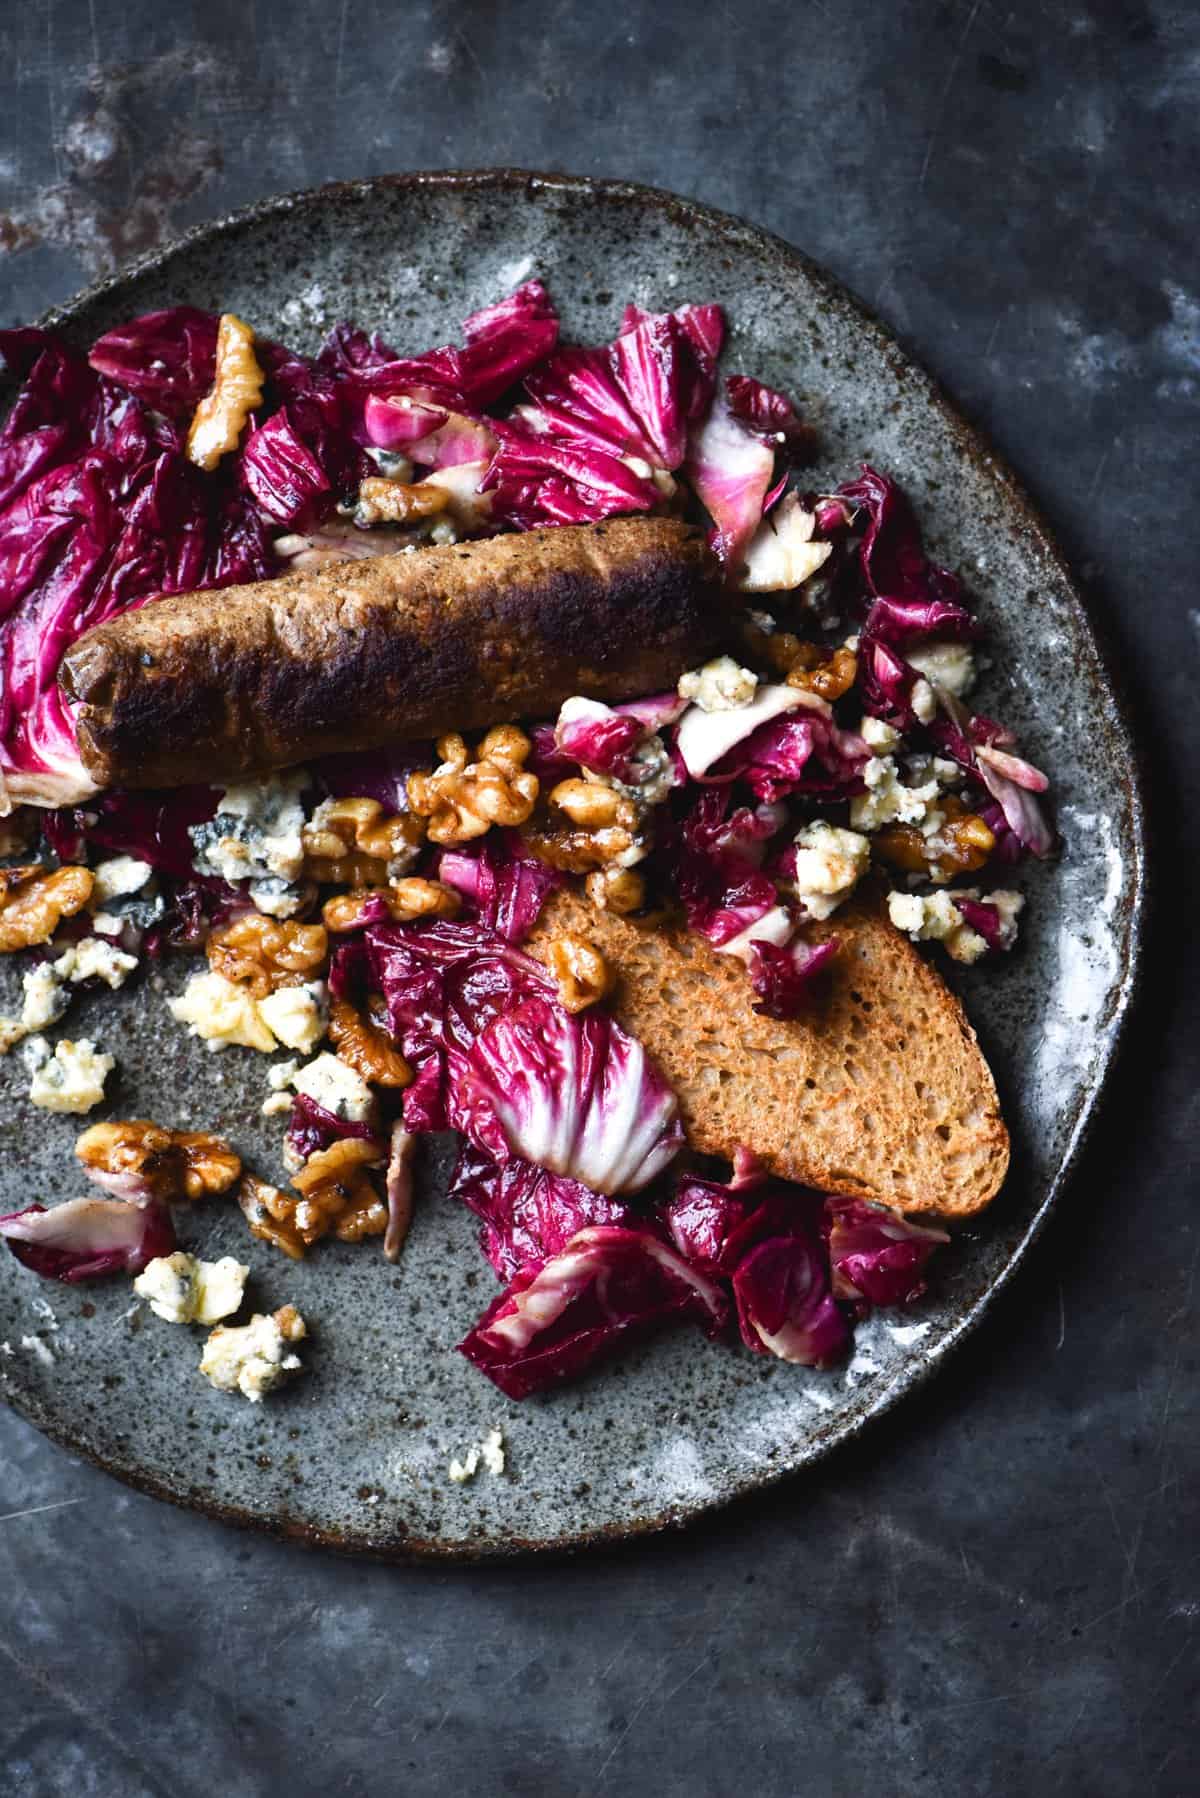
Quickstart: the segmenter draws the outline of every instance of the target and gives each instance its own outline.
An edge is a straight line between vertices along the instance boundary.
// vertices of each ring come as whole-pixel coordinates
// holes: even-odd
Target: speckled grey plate
[[[918,1386],[978,1320],[1045,1220],[1100,1096],[1136,979],[1144,871],[1143,820],[1130,735],[1087,617],[1054,545],[1017,485],[881,327],[828,278],[785,244],[734,219],[647,189],[568,178],[489,172],[376,179],[268,202],[201,230],[70,303],[51,319],[81,342],[134,313],[183,301],[233,311],[309,350],[333,321],[349,315],[412,351],[453,336],[460,317],[536,272],[554,291],[570,339],[608,338],[627,298],[656,309],[689,299],[720,300],[733,326],[726,360],[800,395],[827,451],[815,481],[835,481],[865,457],[898,475],[916,499],[936,551],[963,571],[977,595],[997,658],[984,698],[1053,778],[1066,849],[1062,861],[1023,877],[1031,898],[1021,951],[1002,967],[964,980],[966,1000],[1001,1087],[1016,1147],[1010,1183],[980,1229],[947,1254],[936,1298],[912,1316],[879,1318],[861,1332],[850,1368],[825,1376],[711,1345],[690,1331],[648,1344],[583,1383],[540,1402],[508,1403],[452,1349],[495,1288],[467,1212],[441,1203],[435,1166],[402,1265],[390,1269],[374,1249],[324,1245],[299,1266],[250,1244],[231,1206],[198,1207],[181,1219],[182,1240],[210,1255],[235,1252],[251,1261],[256,1303],[297,1302],[313,1325],[307,1376],[276,1401],[256,1408],[213,1392],[196,1372],[202,1336],[132,1310],[126,1281],[77,1290],[40,1281],[0,1256],[0,1391],[51,1437],[146,1490],[227,1518],[360,1551],[468,1556],[580,1544],[672,1524],[818,1459]],[[262,1125],[265,1061],[246,1050],[213,1055],[181,1036],[154,987],[79,1006],[71,1034],[93,1033],[120,1061],[108,1113],[225,1130],[262,1174],[278,1174],[278,1128]],[[5,1208],[79,1192],[71,1151],[77,1123],[33,1111],[16,1056],[0,1062],[0,1196]],[[508,1441],[510,1473],[460,1488],[447,1482],[448,1458],[499,1422]],[[0,969],[0,1007],[12,1007],[16,974]]]

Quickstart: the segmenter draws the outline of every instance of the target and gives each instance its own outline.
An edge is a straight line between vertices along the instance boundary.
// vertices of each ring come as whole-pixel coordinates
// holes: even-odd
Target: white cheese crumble
[[[33,1073],[29,1096],[34,1105],[50,1111],[64,1113],[86,1113],[103,1099],[105,1079],[116,1064],[112,1056],[98,1051],[94,1042],[83,1038],[75,1044],[65,1039],[59,1042],[51,1056],[44,1038],[34,1036],[26,1048],[33,1051],[31,1062]]]
[[[919,721],[925,724],[931,723],[937,715],[937,701],[934,689],[926,679],[918,678],[913,686],[910,698],[912,709]]]
[[[133,1282],[133,1289],[149,1302],[151,1310],[160,1318],[173,1323],[212,1325],[237,1311],[241,1304],[249,1268],[232,1257],[224,1257],[215,1262],[205,1262],[184,1251],[176,1251],[170,1255],[153,1259]]]
[[[862,769],[868,792],[850,799],[850,823],[856,831],[872,832],[892,823],[911,823],[919,826],[924,834],[931,834],[943,823],[943,813],[936,808],[940,790],[937,780],[932,779],[919,786],[910,787],[900,781],[895,760],[891,755],[874,756]]]
[[[218,1326],[206,1342],[199,1369],[218,1390],[240,1393],[253,1403],[261,1402],[264,1396],[302,1369],[302,1362],[291,1345],[303,1339],[308,1333],[303,1318],[290,1306],[272,1315],[256,1314],[246,1326]]]
[[[945,641],[931,641],[905,652],[905,659],[926,681],[956,697],[963,697],[973,685],[976,677],[975,657],[969,644]]]
[[[268,1070],[268,1085],[271,1093],[261,1106],[261,1115],[267,1117],[288,1112],[291,1108],[292,1098],[288,1090],[299,1068],[299,1061],[290,1060],[275,1065]]]
[[[58,963],[44,962],[23,975],[24,998],[20,1022],[26,1033],[42,1031],[59,1020],[70,1006],[70,996],[64,990],[59,968],[67,959],[64,955]]]
[[[894,891],[888,895],[888,911],[892,924],[915,941],[940,941],[952,959],[968,965],[980,960],[987,952],[988,946],[985,938],[968,926],[951,895],[944,891],[927,895],[907,894]]]
[[[260,1018],[282,1046],[308,1054],[312,1053],[325,1034],[328,1026],[327,988],[324,982],[316,981],[302,986],[282,988],[257,1001]]]
[[[99,937],[86,937],[66,952],[54,965],[60,979],[66,974],[72,983],[80,983],[90,978],[99,978],[112,990],[117,990],[138,966],[137,957],[128,954]]]
[[[53,961],[42,962],[22,975],[23,1005],[19,1018],[0,1018],[0,1055],[31,1034],[43,1031],[62,1019],[69,1007],[70,996],[66,989],[68,983],[77,984],[90,978],[100,978],[113,990],[119,988],[138,964],[137,958],[126,954],[100,938],[88,937],[69,947]]]
[[[216,816],[210,822],[191,827],[189,834],[198,851],[192,863],[198,873],[215,875],[231,882],[275,876],[287,883],[297,880],[303,868],[304,852],[301,834],[305,820],[300,796],[309,783],[307,774],[302,769],[261,782],[231,787],[223,791]]]
[[[142,890],[151,878],[152,870],[150,864],[132,856],[121,855],[99,863],[93,870],[93,884],[91,903],[93,909],[102,907],[115,898],[125,897]]]
[[[262,1018],[258,1005],[247,989],[232,982],[215,970],[193,975],[180,996],[168,1000],[168,1008],[175,1019],[188,1025],[190,1033],[208,1043],[210,1050],[219,1051],[230,1045],[243,1046],[268,1054],[277,1047],[276,1039]]]
[[[470,1445],[461,1461],[457,1456],[451,1459],[448,1469],[448,1479],[457,1484],[463,1484],[474,1478],[481,1464],[489,1474],[497,1477],[505,1473],[506,1461],[503,1432],[497,1427],[490,1431],[480,1443]]]
[[[277,876],[271,876],[250,883],[249,896],[257,911],[271,917],[285,920],[294,917],[302,908],[310,895],[311,889],[306,890],[303,883],[286,881]]]
[[[346,1122],[366,1122],[373,1116],[375,1102],[370,1088],[355,1071],[333,1054],[326,1052],[299,1070],[291,1079],[295,1091],[306,1095],[332,1115]]]
[[[810,917],[821,920],[829,917],[852,892],[868,869],[870,858],[870,845],[865,835],[817,820],[802,828],[795,836],[796,851],[793,883],[795,894]]]
[[[724,655],[710,661],[699,669],[684,674],[677,683],[679,696],[692,702],[706,713],[735,710],[748,705],[754,700],[758,686],[758,677],[750,670],[741,666],[730,656]]]
[[[885,721],[865,714],[859,728],[859,734],[875,754],[881,756],[888,755],[900,745],[901,739],[900,733]]]

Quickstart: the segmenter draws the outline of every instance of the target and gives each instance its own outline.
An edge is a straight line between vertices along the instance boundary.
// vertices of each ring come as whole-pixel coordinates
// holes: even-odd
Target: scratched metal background
[[[593,8],[183,6],[32,4],[0,20],[0,318],[24,318],[175,228],[277,188],[389,168],[518,161],[649,179],[749,215],[808,249],[877,305],[1025,471],[1091,581],[1155,727],[1163,796],[1160,859],[1171,870],[1143,1014],[1117,1098],[1046,1246],[972,1347],[922,1401],[817,1475],[675,1539],[576,1563],[456,1574],[354,1566],[249,1539],[129,1495],[0,1416],[0,1588],[5,1592],[0,1743],[6,1793],[445,1792],[471,1783],[519,1793],[802,1791],[1183,1793],[1192,1789],[1197,1687],[1195,1324],[1195,864],[1196,523],[1189,495],[1200,313],[1192,180],[1200,39],[1191,9],[1102,3],[1013,12],[980,4],[688,8],[634,3],[598,27]]]

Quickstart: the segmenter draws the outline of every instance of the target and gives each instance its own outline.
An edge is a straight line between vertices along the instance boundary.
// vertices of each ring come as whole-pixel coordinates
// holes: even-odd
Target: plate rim
[[[306,1546],[390,1562],[478,1565],[626,1543],[685,1526],[807,1471],[862,1435],[938,1374],[1013,1281],[1071,1182],[1127,1045],[1129,1019],[1144,989],[1148,916],[1152,903],[1146,750],[1110,623],[1085,595],[1051,526],[1016,472],[897,332],[841,280],[784,237],[731,213],[654,186],[621,179],[501,166],[395,172],[334,181],[266,197],[196,224],[45,310],[35,322],[45,329],[67,328],[81,313],[141,276],[158,271],[184,252],[309,205],[347,199],[367,203],[377,192],[498,189],[561,193],[575,200],[636,204],[730,239],[750,237],[792,267],[874,339],[879,350],[899,352],[905,379],[920,382],[960,452],[997,484],[1019,523],[1059,578],[1077,624],[1094,648],[1115,731],[1129,750],[1124,782],[1130,826],[1128,895],[1123,905],[1130,947],[1108,1018],[1094,1078],[1082,1098],[1063,1156],[1036,1209],[999,1270],[933,1350],[911,1364],[861,1412],[780,1464],[757,1472],[714,1499],[671,1507],[650,1516],[544,1538],[513,1537],[485,1543],[410,1536],[394,1526],[392,1536],[323,1528],[178,1491],[156,1476],[119,1464],[47,1415],[33,1395],[5,1393],[2,1401],[50,1441],[141,1493],[227,1524]]]

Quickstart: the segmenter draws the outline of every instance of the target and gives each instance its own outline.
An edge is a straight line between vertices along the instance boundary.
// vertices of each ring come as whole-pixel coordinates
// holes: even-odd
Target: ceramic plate
[[[460,317],[536,273],[550,285],[571,340],[610,338],[626,299],[656,310],[689,299],[721,301],[733,328],[725,359],[799,396],[825,447],[813,486],[844,478],[864,457],[900,477],[918,505],[935,553],[967,576],[997,655],[984,697],[1053,780],[1064,843],[1062,860],[1022,875],[1030,899],[1019,952],[997,969],[963,977],[964,999],[995,1071],[1014,1139],[1013,1171],[1001,1200],[943,1261],[935,1298],[911,1315],[884,1314],[859,1331],[854,1359],[839,1373],[819,1374],[710,1344],[694,1331],[648,1343],[563,1393],[518,1405],[505,1400],[452,1348],[495,1290],[467,1211],[438,1202],[446,1159],[433,1164],[402,1264],[389,1268],[374,1248],[324,1244],[300,1265],[248,1241],[237,1209],[216,1203],[190,1210],[181,1229],[188,1247],[248,1258],[260,1308],[294,1300],[313,1324],[307,1378],[259,1408],[216,1393],[196,1372],[202,1335],[154,1320],[121,1280],[75,1289],[40,1281],[0,1255],[0,1389],[12,1405],[57,1441],[145,1490],[222,1517],[359,1551],[467,1556],[579,1544],[673,1524],[819,1459],[917,1387],[977,1322],[1044,1222],[1100,1097],[1135,982],[1143,884],[1143,821],[1129,730],[1088,618],[1053,542],[1016,483],[879,324],[793,248],[734,219],[642,187],[494,171],[375,179],[267,202],[203,229],[74,300],[49,320],[83,343],[130,315],[181,301],[233,312],[309,351],[335,320],[350,316],[413,351],[454,336]],[[92,1034],[119,1058],[109,1113],[225,1131],[260,1173],[279,1177],[279,1122],[260,1119],[265,1063],[250,1051],[210,1054],[170,1022],[164,1000],[186,977],[182,964],[134,992],[79,1005],[72,1034]],[[17,1056],[0,1060],[0,1192],[5,1209],[77,1194],[71,1149],[79,1121],[33,1111]],[[499,1423],[509,1443],[509,1474],[460,1487],[447,1481],[449,1457]],[[12,1010],[17,976],[2,969],[0,1009]]]

